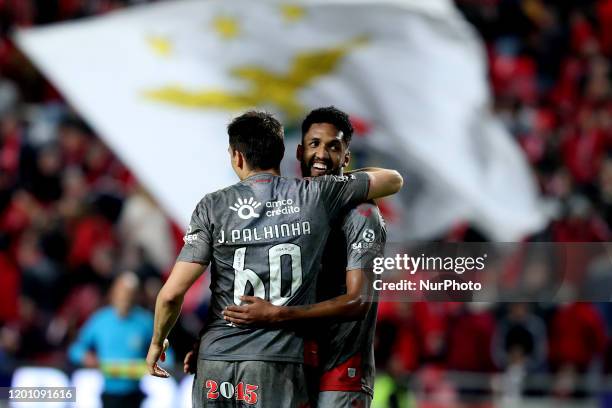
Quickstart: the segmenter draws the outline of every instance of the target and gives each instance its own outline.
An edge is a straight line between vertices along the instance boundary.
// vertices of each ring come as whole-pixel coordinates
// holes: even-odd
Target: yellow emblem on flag
[[[343,44],[329,48],[298,52],[293,58],[288,71],[284,73],[274,72],[263,66],[257,65],[245,65],[234,68],[230,71],[230,76],[240,79],[248,83],[247,90],[236,92],[216,89],[202,90],[189,90],[180,85],[170,85],[144,92],[146,98],[178,106],[194,108],[213,108],[229,110],[237,110],[251,108],[257,106],[273,106],[286,115],[288,119],[297,119],[304,113],[305,107],[299,102],[298,97],[299,92],[308,87],[315,80],[332,73],[337,70],[344,57],[355,48],[367,42],[367,38],[361,36]]]

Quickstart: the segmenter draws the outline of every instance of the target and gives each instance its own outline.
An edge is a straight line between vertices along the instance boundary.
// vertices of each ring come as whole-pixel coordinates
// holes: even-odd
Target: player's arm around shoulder
[[[365,172],[369,178],[369,187],[367,199],[370,200],[392,195],[400,191],[403,185],[403,178],[399,172],[395,170],[379,168],[366,168],[362,169],[358,169],[345,174],[353,174],[357,172]]]

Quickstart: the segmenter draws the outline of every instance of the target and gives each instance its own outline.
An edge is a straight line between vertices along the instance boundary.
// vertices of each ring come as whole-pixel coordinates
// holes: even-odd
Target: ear
[[[235,152],[236,156],[236,166],[242,170],[244,170],[245,164],[246,163],[244,157],[244,156],[240,151],[236,150]]]
[[[297,145],[296,154],[296,159],[300,162],[302,161],[303,155],[304,150],[302,145],[300,144]]]
[[[237,150],[231,149],[231,159],[234,166],[240,169],[244,168],[243,167],[243,163],[244,163],[242,154]]]
[[[347,150],[345,154],[343,163],[342,163],[341,167],[343,167],[343,168],[348,166],[351,158],[351,154],[350,151]]]

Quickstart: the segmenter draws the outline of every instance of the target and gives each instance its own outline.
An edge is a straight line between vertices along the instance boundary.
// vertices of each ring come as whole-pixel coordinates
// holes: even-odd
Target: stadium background
[[[87,317],[104,303],[110,280],[119,270],[134,270],[143,280],[140,303],[151,309],[170,261],[180,248],[183,231],[166,216],[129,171],[19,51],[8,36],[12,29],[101,14],[144,1],[96,0],[0,0],[0,363],[0,385],[9,385],[16,369],[27,366],[55,367],[71,374],[75,368],[67,362],[66,349]],[[556,242],[606,242],[612,239],[612,112],[610,58],[612,54],[612,0],[457,0],[457,4],[486,41],[496,111],[521,147],[531,165],[543,195],[562,209],[543,231],[529,239]],[[612,311],[608,303],[522,304],[431,303],[385,303],[380,306],[376,346],[378,371],[377,406],[491,406],[492,401],[538,406],[552,403],[579,406],[608,406],[607,378],[612,370]],[[170,339],[179,360],[189,348],[206,312],[206,301],[192,295]],[[456,242],[485,239],[470,225],[462,222],[437,239]],[[515,385],[529,374],[529,389]]]

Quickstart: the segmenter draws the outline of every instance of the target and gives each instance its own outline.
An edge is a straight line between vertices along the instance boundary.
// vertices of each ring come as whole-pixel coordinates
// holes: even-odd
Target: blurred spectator
[[[64,161],[67,166],[78,166],[84,164],[89,142],[92,137],[91,132],[85,123],[78,119],[70,116],[66,116],[60,122],[57,130],[58,134],[57,136]]]
[[[68,264],[74,272],[72,278],[73,280],[72,285],[91,282],[104,285],[109,279],[113,270],[113,266],[111,257],[116,245],[116,237],[111,223],[100,214],[93,212],[86,215],[76,222],[71,233],[73,239],[68,255]]]
[[[505,370],[515,366],[520,367],[526,372],[542,369],[547,355],[546,345],[547,341],[546,327],[542,319],[532,312],[529,303],[514,303],[507,305],[506,315],[502,317],[497,326],[493,341],[493,355],[496,365],[500,368]]]
[[[1,327],[0,325],[0,386],[7,387],[11,385],[11,378],[14,370],[18,364],[16,357],[20,339],[18,330],[12,326],[7,326]]]
[[[63,166],[59,152],[55,145],[51,144],[41,148],[38,152],[35,168],[27,186],[36,199],[43,204],[47,204],[51,202],[56,201],[62,196],[61,173]]]
[[[69,293],[51,321],[47,330],[47,337],[49,342],[53,345],[60,346],[65,344],[68,338],[73,338],[78,328],[82,326],[93,313],[99,308],[103,301],[100,287],[92,284],[87,284],[75,288]]]
[[[494,365],[490,353],[483,353],[483,350],[491,350],[493,335],[495,328],[495,320],[493,315],[490,310],[493,305],[485,302],[472,302],[464,305],[460,314],[455,317],[449,331],[449,335],[447,357],[447,365],[450,370],[456,371],[479,372],[485,373],[494,371]]]
[[[50,353],[52,348],[45,335],[46,327],[50,318],[49,314],[44,312],[34,300],[25,296],[21,296],[19,300],[18,311],[19,309],[19,318],[15,325],[19,332],[19,338],[18,347],[16,353],[17,358],[21,359],[28,357],[40,364],[50,363],[49,358],[51,357]]]
[[[603,160],[599,176],[599,194],[598,199],[600,212],[607,225],[612,225],[612,156],[608,156]]]
[[[135,274],[129,272],[121,275],[115,279],[110,291],[110,306],[101,309],[92,315],[82,328],[77,339],[71,346],[69,352],[70,359],[73,363],[92,368],[109,367],[103,371],[105,377],[104,392],[102,397],[104,408],[121,407],[139,407],[144,397],[139,387],[140,376],[132,376],[132,378],[122,378],[112,375],[113,371],[112,365],[120,364],[133,366],[142,365],[142,361],[146,356],[148,348],[148,339],[152,336],[153,318],[151,313],[135,305],[137,295],[139,291],[139,281]],[[120,371],[120,367],[115,370]]]
[[[571,303],[560,307],[553,317],[550,329],[550,361],[553,371],[556,375],[555,393],[560,396],[578,396],[577,384],[581,376],[590,369],[596,358],[602,357],[607,343],[605,325],[598,311],[593,305],[586,303]]]
[[[600,216],[595,212],[591,202],[584,196],[576,195],[569,198],[565,204],[567,213],[565,218],[553,222],[551,228],[555,242],[596,242],[609,241],[611,237],[611,233],[610,228]]]
[[[37,301],[39,306],[49,311],[53,311],[58,305],[59,300],[57,296],[61,293],[53,292],[59,283],[60,273],[57,265],[47,256],[43,252],[38,233],[34,230],[27,230],[22,235],[18,244],[16,257],[22,272],[22,294]]]
[[[546,327],[543,320],[533,313],[530,304],[524,303],[507,304],[507,314],[500,319],[492,343],[492,352],[496,365],[503,371],[497,386],[504,399],[510,401],[517,401],[525,394],[533,391],[526,391],[530,375],[544,370],[547,354],[547,336]]]
[[[20,282],[21,278],[16,265],[12,262],[10,257],[6,253],[2,251],[0,245],[0,286],[2,289],[2,296],[0,296],[0,327],[3,322],[11,322],[16,320],[18,316],[18,296],[20,289]]]
[[[414,317],[414,305],[411,303],[389,303],[381,302],[379,306],[375,346],[376,362],[377,366],[397,376],[407,375],[415,372],[419,366],[421,357],[417,329]]]
[[[490,352],[482,352],[491,350],[493,335],[495,328],[495,320],[491,309],[493,305],[485,302],[473,302],[462,305],[462,309],[452,320],[449,330],[446,363],[448,369],[453,372],[462,372],[468,375],[476,373],[493,373],[495,369]],[[486,384],[456,384],[458,395],[462,402],[475,404],[490,399],[491,393]]]
[[[420,355],[422,359],[421,362],[442,363],[448,346],[447,332],[449,332],[450,324],[453,318],[460,310],[462,306],[460,303],[444,302],[437,302],[418,302],[413,304],[417,338],[419,342]]]

